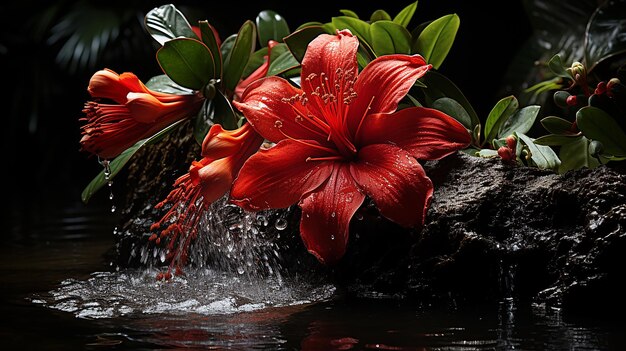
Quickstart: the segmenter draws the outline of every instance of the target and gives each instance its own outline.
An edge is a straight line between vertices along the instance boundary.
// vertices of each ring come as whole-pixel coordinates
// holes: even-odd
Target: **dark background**
[[[102,169],[97,160],[79,151],[81,106],[89,98],[86,89],[90,77],[96,70],[106,67],[119,72],[132,71],[145,81],[161,72],[154,57],[156,44],[142,28],[143,15],[152,8],[168,3],[155,1],[37,1],[27,0],[0,6],[0,14],[3,27],[0,36],[0,59],[3,72],[2,115],[3,132],[2,145],[3,154],[2,171],[5,180],[5,198],[10,211],[3,211],[3,217],[8,214],[10,220],[28,221],[42,213],[68,207],[81,207],[80,191]],[[491,4],[464,0],[421,0],[410,27],[454,12],[460,16],[461,24],[454,46],[440,71],[457,83],[483,119],[494,104],[514,87],[504,80],[510,64],[532,32],[521,0]],[[254,20],[260,10],[271,9],[285,17],[292,30],[304,22],[313,21],[327,22],[342,9],[351,9],[365,19],[376,9],[382,8],[394,16],[411,1],[384,1],[379,3],[362,1],[268,1],[246,4],[236,1],[187,1],[172,2],[191,19],[207,19],[217,28],[223,38],[236,32],[246,19]],[[105,46],[90,64],[73,66],[58,62],[57,54],[67,39],[58,33],[72,33],[72,23],[89,23],[100,18],[95,9],[120,20],[120,41]],[[102,191],[94,196],[92,203],[107,203],[106,193]],[[63,21],[70,29],[60,28],[57,24]]]

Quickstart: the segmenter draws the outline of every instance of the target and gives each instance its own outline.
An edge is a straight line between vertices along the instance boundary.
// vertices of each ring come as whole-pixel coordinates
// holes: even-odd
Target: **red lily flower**
[[[343,256],[347,243],[350,220],[367,196],[371,197],[383,216],[401,225],[409,227],[422,225],[433,191],[432,183],[416,159],[427,160],[439,159],[469,145],[471,136],[462,125],[448,115],[434,109],[415,107],[396,111],[399,102],[419,78],[431,68],[420,55],[388,55],[374,59],[359,75],[356,57],[359,40],[345,29],[334,35],[321,35],[310,43],[302,63],[302,89],[296,88],[280,77],[268,77],[252,83],[243,94],[241,101],[234,103],[260,135],[277,144],[250,157],[241,170],[231,189],[231,202],[252,211],[270,208],[282,208],[298,203],[302,210],[300,232],[307,249],[323,263],[332,264]]]
[[[87,122],[82,128],[81,149],[106,159],[115,157],[138,141],[151,136],[171,124],[177,121],[195,114],[202,105],[202,97],[195,95],[179,95],[162,93],[150,90],[133,73],[124,73],[120,75],[107,69],[96,72],[92,77],[89,84],[88,90],[92,97],[111,100],[117,104],[106,104],[94,101],[87,102],[83,111],[87,117],[80,119]]]
[[[168,253],[166,258],[170,263],[170,270],[175,266],[177,274],[181,272],[180,268],[186,263],[190,244],[197,237],[197,226],[201,218],[202,213],[207,210],[209,205],[226,194],[231,187],[234,179],[244,163],[261,145],[264,139],[254,131],[248,123],[238,129],[230,131],[222,129],[220,124],[213,125],[202,143],[202,160],[192,162],[188,173],[178,178],[174,184],[175,189],[171,191],[165,199],[154,207],[161,208],[167,204],[172,205],[167,213],[156,223],[151,226],[151,230],[155,231],[162,226],[168,225],[159,235],[154,234],[149,238],[158,244],[167,236],[168,244]],[[169,271],[165,275],[161,275],[157,278],[168,278]]]

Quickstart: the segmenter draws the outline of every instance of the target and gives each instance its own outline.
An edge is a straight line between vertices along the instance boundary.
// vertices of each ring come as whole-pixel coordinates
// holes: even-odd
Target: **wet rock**
[[[296,206],[280,212],[288,223],[287,229],[264,232],[266,237],[275,239],[284,275],[306,274],[331,280],[348,295],[404,297],[423,304],[457,305],[494,302],[511,299],[560,307],[567,311],[626,311],[626,301],[621,283],[626,277],[626,169],[605,166],[592,170],[584,169],[561,175],[533,168],[505,165],[498,159],[476,158],[459,153],[437,161],[425,163],[425,169],[435,186],[434,198],[428,212],[425,226],[420,230],[402,228],[381,217],[372,202],[364,204],[351,223],[351,234],[346,257],[335,267],[323,267],[305,249],[297,231],[300,213]],[[126,183],[128,196],[117,246],[111,253],[111,260],[119,266],[161,265],[148,242],[150,225],[163,215],[153,207],[168,194],[173,182],[199,154],[198,147],[184,128],[160,146],[144,150],[135,158]]]
[[[626,277],[626,188],[626,171],[605,166],[592,170],[584,169],[561,175],[532,168],[509,166],[495,159],[474,158],[460,153],[439,161],[426,163],[425,167],[435,186],[434,196],[423,231],[402,230],[380,219],[380,228],[369,230],[370,224],[354,222],[351,229],[363,233],[352,239],[346,258],[335,270],[336,279],[344,283],[349,291],[360,294],[376,291],[380,293],[401,295],[429,304],[455,304],[491,302],[509,298],[561,307],[569,311],[608,313],[626,310],[626,303],[621,283]]]

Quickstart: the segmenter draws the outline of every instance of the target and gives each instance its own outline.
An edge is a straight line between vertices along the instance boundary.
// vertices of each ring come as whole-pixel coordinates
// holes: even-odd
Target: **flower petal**
[[[334,35],[324,34],[320,35],[310,42],[302,62],[301,79],[302,88],[306,94],[311,112],[320,119],[327,117],[324,112],[327,102],[321,97],[325,94],[330,94],[334,96],[341,108],[343,97],[343,92],[347,92],[351,88],[358,73],[358,68],[356,56],[359,44],[358,38],[354,36],[347,30],[343,30]]]
[[[358,95],[351,104],[348,118],[350,131],[355,132],[360,122],[366,114],[381,113],[390,113],[396,110],[399,102],[408,92],[415,82],[431,68],[420,55],[403,55],[402,54],[380,56],[367,65],[357,78],[354,88]]]
[[[432,160],[439,159],[468,146],[471,141],[471,137],[467,129],[453,118],[442,112],[434,109],[418,107],[404,109],[392,114],[377,114],[366,117],[357,136],[358,142],[362,145],[389,143],[396,145],[405,150],[419,160]]]
[[[410,155],[405,151],[396,146],[388,144],[376,144],[362,148],[357,155],[358,161],[351,164],[350,171],[357,184],[373,199],[382,215],[391,220],[405,227],[418,226],[423,224],[433,191],[433,186],[431,181],[426,175],[421,165]]]
[[[313,125],[308,121],[306,109],[297,98],[302,96],[302,91],[290,84],[283,78],[273,76],[257,80],[250,84],[242,94],[241,101],[233,101],[234,106],[241,111],[256,131],[269,141],[276,142],[284,139],[288,136],[296,139],[325,141],[325,136],[312,132]],[[305,111],[303,116],[296,111]]]
[[[262,149],[248,159],[240,170],[239,174],[232,187],[230,196],[232,202],[247,210],[255,211],[272,208],[284,208],[294,204],[304,195],[316,189],[329,177],[332,170],[332,163],[327,161],[306,161],[310,157],[323,157],[329,155],[329,151],[317,148],[315,141],[302,142],[287,139],[280,142],[270,149]]]
[[[302,199],[299,204],[302,209],[300,228],[301,235],[305,245],[309,252],[317,257],[319,261],[325,264],[333,264],[344,255],[349,235],[349,226],[351,218],[361,205],[365,197],[357,187],[350,173],[350,166],[345,163],[336,163],[332,173],[325,184],[321,186],[319,190]]]

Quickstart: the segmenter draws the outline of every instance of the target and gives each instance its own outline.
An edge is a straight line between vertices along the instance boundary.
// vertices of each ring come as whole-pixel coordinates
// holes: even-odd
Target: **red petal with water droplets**
[[[302,95],[302,91],[288,83],[285,79],[278,77],[268,77],[257,80],[249,85],[243,93],[240,102],[233,101],[234,106],[241,111],[256,131],[269,141],[277,142],[287,137],[296,139],[315,140],[324,143],[327,135],[320,135],[310,131],[311,125],[306,116],[306,108],[295,98],[293,103],[286,100]],[[304,112],[304,116],[297,113],[296,109]]]
[[[410,154],[396,146],[388,144],[377,144],[363,147],[357,155],[358,161],[351,164],[350,171],[357,184],[372,198],[383,216],[405,227],[419,226],[423,224],[428,206],[433,192],[433,186],[431,181],[426,175],[422,167]]]
[[[346,88],[350,88],[349,84],[353,84],[358,72],[356,56],[359,44],[358,38],[353,36],[347,31],[341,31],[334,35],[322,34],[309,43],[307,50],[302,62],[301,79],[301,85],[309,100],[309,108],[313,114],[319,118],[325,119],[325,102],[314,94],[322,95],[326,93],[332,94],[338,101],[337,105],[342,106],[342,93]],[[338,82],[339,91],[335,88]],[[315,89],[320,89],[316,94]]]
[[[391,143],[405,150],[418,159],[423,160],[433,160],[442,158],[456,151],[467,147],[471,141],[471,137],[466,128],[454,119],[446,114],[434,109],[418,107],[404,109],[392,114],[377,114],[368,116],[364,121],[357,138],[361,145]]]
[[[332,173],[325,184],[321,186],[319,190],[302,199],[299,205],[302,209],[300,228],[301,236],[308,251],[317,257],[319,261],[325,264],[334,264],[344,255],[349,235],[349,226],[351,218],[361,205],[365,197],[358,189],[350,173],[348,163],[336,163]]]
[[[248,210],[255,211],[272,208],[284,208],[294,204],[304,195],[316,189],[329,177],[332,170],[332,163],[327,161],[306,161],[310,157],[323,157],[331,155],[328,150],[324,150],[317,148],[315,141],[296,141],[287,139],[280,142],[272,148],[259,151],[248,159],[240,170],[239,174],[232,187],[230,196],[232,202]]]
[[[358,95],[350,107],[348,119],[350,126],[350,130],[354,133],[363,117],[367,114],[382,113],[390,113],[396,111],[398,104],[406,95],[415,82],[431,68],[420,55],[401,55],[387,55],[379,57],[366,66],[359,75],[354,88]]]

